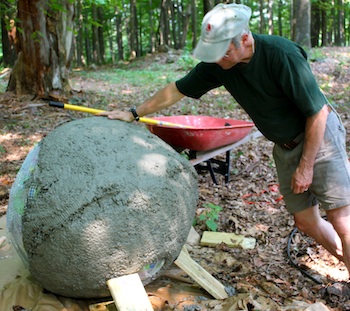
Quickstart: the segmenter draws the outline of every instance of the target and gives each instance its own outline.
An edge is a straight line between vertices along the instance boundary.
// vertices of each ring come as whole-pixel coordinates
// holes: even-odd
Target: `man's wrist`
[[[136,111],[136,106],[134,106],[128,110],[131,112],[133,116],[136,121],[139,121],[140,117],[138,115]]]

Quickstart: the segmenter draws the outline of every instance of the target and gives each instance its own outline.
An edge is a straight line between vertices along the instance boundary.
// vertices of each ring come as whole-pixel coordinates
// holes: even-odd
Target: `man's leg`
[[[342,246],[343,257],[343,261],[345,264],[349,272],[350,277],[350,205],[343,207],[328,211],[327,212],[327,218],[332,224],[334,228],[341,240]]]
[[[318,206],[314,206],[299,212],[295,213],[294,218],[295,224],[300,231],[313,238],[316,242],[320,244],[339,260],[343,261],[343,251],[341,239],[335,230],[332,224],[321,217],[320,215]],[[337,227],[342,227],[344,232],[345,230],[344,226],[339,223],[339,217],[335,214],[331,215],[332,220],[338,219]],[[349,221],[349,213],[347,216]],[[350,250],[348,243],[348,250]],[[349,270],[350,266],[347,266]],[[343,236],[346,234],[342,234]],[[350,235],[349,238],[350,241]]]

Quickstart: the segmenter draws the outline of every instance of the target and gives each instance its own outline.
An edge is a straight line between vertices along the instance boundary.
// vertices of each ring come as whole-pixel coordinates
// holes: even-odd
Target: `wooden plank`
[[[233,233],[216,232],[206,231],[204,231],[200,243],[201,246],[215,246],[224,243],[228,246],[231,247],[241,247],[245,249],[254,249],[256,242],[257,241],[253,238],[249,238],[245,237],[242,235],[237,235]]]
[[[119,311],[153,311],[153,308],[144,287],[140,278],[138,274],[131,274],[120,277],[111,279],[106,282],[112,295],[114,302],[116,306]]]
[[[239,146],[251,140],[261,137],[262,135],[260,131],[256,131],[254,132],[247,135],[247,136],[235,143],[207,151],[199,151],[196,153],[196,157],[195,159],[191,159],[190,161],[193,166],[212,158],[220,154],[238,147]]]
[[[181,251],[178,257],[174,263],[181,269],[184,271],[193,279],[204,289],[216,299],[224,299],[228,298],[228,294],[226,293],[224,285],[217,280],[209,273],[202,267],[191,258],[185,246],[184,246]]]

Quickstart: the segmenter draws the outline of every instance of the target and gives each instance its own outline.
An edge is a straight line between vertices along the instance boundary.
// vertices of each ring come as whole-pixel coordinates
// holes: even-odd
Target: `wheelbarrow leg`
[[[211,163],[211,160],[210,159],[206,161],[208,170],[209,170],[211,177],[213,181],[216,185],[218,184],[217,181],[216,176],[215,178],[214,170]]]
[[[230,150],[229,150],[227,151],[226,152],[226,162],[225,160],[226,164],[225,169],[226,170],[225,173],[225,182],[226,184],[229,183],[230,175]]]

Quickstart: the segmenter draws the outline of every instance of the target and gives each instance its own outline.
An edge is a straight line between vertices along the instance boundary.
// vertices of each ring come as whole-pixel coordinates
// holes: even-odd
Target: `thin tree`
[[[116,41],[118,48],[118,59],[123,61],[124,57],[123,39],[123,31],[122,27],[123,23],[123,18],[122,20],[123,15],[122,11],[117,7],[115,7],[115,19],[116,37]]]
[[[195,48],[196,45],[198,40],[197,31],[197,15],[196,2],[195,0],[191,0],[191,12],[192,30],[193,35],[192,40],[192,48]]]
[[[138,28],[137,9],[136,0],[130,0],[130,15],[129,34],[129,38],[130,52],[132,56],[133,57],[140,56],[139,41],[138,32]]]
[[[273,34],[274,34],[273,16],[273,8],[274,2],[273,0],[269,0],[268,3],[268,34],[272,35]]]
[[[344,24],[345,26],[344,17],[344,7],[343,0],[337,0],[337,8],[336,25],[336,29],[335,44],[339,46],[344,45]]]
[[[81,67],[84,63],[83,50],[84,43],[83,45],[83,24],[82,5],[81,0],[78,0],[75,5],[76,14],[77,18],[75,23],[77,34],[75,40],[75,46],[76,52],[75,56],[76,60],[76,64]]]
[[[319,39],[321,31],[321,17],[319,3],[315,2],[312,3],[311,12],[311,45],[312,47],[316,47],[319,46]]]

